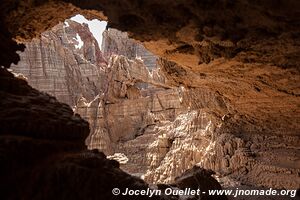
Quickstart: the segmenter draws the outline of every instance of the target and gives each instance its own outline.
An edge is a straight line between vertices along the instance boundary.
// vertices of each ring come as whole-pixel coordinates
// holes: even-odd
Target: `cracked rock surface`
[[[149,150],[153,154],[148,157],[153,166],[176,161],[174,152],[179,151],[193,159],[200,165],[222,173],[231,175],[245,183],[270,187],[296,189],[299,185],[300,156],[299,142],[300,125],[299,99],[300,87],[299,64],[300,40],[299,35],[300,2],[296,0],[279,0],[275,2],[267,0],[253,1],[247,0],[229,1],[225,0],[203,1],[157,1],[140,1],[136,0],[114,1],[95,0],[81,1],[70,0],[50,1],[4,1],[1,5],[0,23],[1,53],[0,65],[7,67],[18,62],[19,58],[16,52],[25,48],[17,42],[28,41],[53,26],[77,13],[81,13],[89,18],[108,19],[110,27],[129,32],[129,36],[142,42],[148,50],[160,57],[161,69],[171,86],[182,86],[187,89],[183,94],[182,106],[190,112],[185,113],[188,123],[197,128],[191,129],[176,123],[185,118],[179,118],[158,125],[161,131],[156,132],[154,144],[161,148]],[[1,100],[3,109],[1,120],[4,119],[1,129],[14,135],[20,134],[18,129],[33,130],[27,133],[31,137],[53,139],[70,138],[81,140],[86,134],[86,124],[83,132],[75,130],[73,135],[66,127],[73,127],[69,107],[66,123],[56,129],[44,128],[39,124],[56,124],[55,120],[51,118],[50,123],[37,121],[43,119],[34,113],[27,113],[28,109],[23,109],[23,105],[36,105],[32,102],[26,104],[17,95],[25,96],[28,90],[22,82],[19,88],[20,80],[10,82],[11,76],[3,71],[3,87],[5,91]],[[201,156],[205,151],[195,154],[189,150],[197,140],[193,141],[189,147],[184,144],[190,139],[186,133],[191,133],[198,137],[204,132],[202,140],[215,145],[208,149],[206,156]],[[11,118],[19,122],[25,120],[24,126],[14,126],[4,121]],[[51,112],[45,112],[45,116],[55,111],[51,100],[41,100],[42,105],[49,104]],[[38,122],[32,127],[26,125],[27,115]],[[13,101],[22,108],[15,113],[9,103]],[[205,113],[209,116],[202,124],[203,115],[188,115],[194,113]],[[165,177],[160,178],[161,172],[155,175],[155,171],[152,176],[164,182]],[[170,172],[181,173],[175,166]],[[215,129],[210,135],[210,129],[205,129],[209,125]],[[37,110],[43,114],[46,106]],[[7,90],[21,93],[11,95]],[[167,167],[156,168],[168,172]],[[170,131],[164,134],[171,127],[177,131]]]

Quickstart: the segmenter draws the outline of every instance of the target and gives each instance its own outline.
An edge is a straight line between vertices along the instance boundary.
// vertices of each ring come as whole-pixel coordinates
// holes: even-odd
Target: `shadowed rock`
[[[195,166],[194,167],[186,171],[181,175],[180,176],[175,178],[175,184],[177,187],[181,189],[190,188],[195,190],[200,189],[201,192],[200,195],[201,200],[214,200],[212,199],[221,200],[227,200],[227,198],[225,195],[219,196],[213,195],[215,196],[210,196],[208,190],[221,190],[222,188],[221,186],[216,179],[211,176],[212,175],[216,173],[211,170],[208,170]],[[193,199],[197,199],[196,197]]]

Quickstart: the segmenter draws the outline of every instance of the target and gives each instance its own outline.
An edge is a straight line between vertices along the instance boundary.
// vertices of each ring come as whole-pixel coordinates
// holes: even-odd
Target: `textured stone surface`
[[[7,199],[91,199],[128,199],[128,196],[120,195],[115,197],[112,193],[112,188],[118,188],[123,192],[127,188],[135,190],[145,190],[149,189],[149,185],[139,178],[131,176],[119,169],[119,163],[114,160],[108,160],[104,154],[96,150],[90,151],[84,150],[84,139],[87,135],[89,131],[87,122],[83,120],[77,115],[73,113],[69,106],[58,102],[55,98],[43,93],[39,92],[31,87],[23,80],[17,78],[5,69],[0,67],[0,92],[1,98],[0,105],[1,109],[0,150],[0,174],[1,178],[0,183],[0,199]],[[163,197],[156,195],[151,197],[144,195],[136,195],[133,199],[171,199],[168,195]],[[181,199],[175,195],[172,199]],[[184,185],[180,187],[184,190]],[[25,117],[28,121],[24,121]]]
[[[111,55],[122,55],[130,59],[134,59],[140,57],[144,62],[144,63],[148,68],[148,69],[152,71],[156,66],[158,57],[153,54],[147,50],[145,48],[142,44],[135,40],[129,38],[127,33],[126,32],[122,32],[118,30],[111,28],[103,32],[103,37],[102,44],[103,54],[108,57]]]
[[[280,0],[275,3],[267,0],[260,1],[240,0],[234,2],[225,0],[207,1],[142,1],[123,1],[119,2],[111,1],[80,1],[68,0],[76,6],[60,1],[56,2],[50,1],[5,1],[1,6],[1,37],[3,46],[1,54],[1,65],[9,66],[10,63],[18,60],[15,54],[16,44],[11,38],[16,37],[19,41],[29,39],[49,28],[57,23],[59,19],[63,19],[78,11],[101,18],[99,11],[104,11],[109,19],[111,27],[130,32],[131,36],[141,41],[154,53],[168,60],[161,69],[173,80],[173,84],[181,85],[191,89],[189,106],[194,109],[207,108],[212,116],[216,116],[216,121],[224,121],[225,125],[220,128],[218,134],[230,134],[224,140],[230,150],[223,151],[228,155],[232,155],[232,151],[239,155],[233,156],[243,167],[243,173],[249,173],[247,180],[253,184],[272,185],[278,188],[286,184],[282,181],[290,182],[285,187],[294,187],[294,182],[299,180],[299,174],[295,173],[299,168],[299,78],[299,1],[295,0],[284,1]],[[243,143],[257,150],[256,159],[266,166],[259,169],[253,174],[247,172],[248,166],[240,156],[249,153],[248,149],[238,150],[234,148],[239,144],[243,148]],[[202,103],[202,93],[196,93],[200,88],[217,94],[217,103]],[[214,148],[212,153],[219,155],[218,148]],[[270,181],[268,173],[276,174]],[[245,142],[235,141],[234,137],[240,138]],[[229,165],[224,159],[224,166]],[[281,155],[275,157],[275,152]],[[291,168],[293,172],[286,172]]]
[[[143,62],[139,59],[131,60],[123,56],[112,56],[107,67],[105,83],[99,95],[91,102],[81,99],[76,106],[76,111],[90,122],[92,133],[87,141],[90,149],[97,148],[102,150],[107,153],[114,153],[115,149],[114,145],[118,145],[118,142],[126,141],[134,139],[139,135],[143,135],[144,129],[148,126],[155,125],[154,121],[174,119],[178,111],[181,107],[180,102],[180,95],[177,89],[163,89],[147,86],[141,89],[140,84],[155,84],[160,85],[152,77]]]
[[[66,104],[59,103],[56,98],[34,89],[30,86],[24,80],[15,78],[11,73],[1,67],[0,70],[1,75],[0,77],[1,85],[0,83],[1,103],[0,102],[1,110],[1,115],[0,113],[1,123],[0,130],[1,134],[20,135],[42,139],[75,140],[79,141],[85,138],[89,133],[88,123],[82,120],[79,115],[75,115],[70,107]],[[22,117],[26,116],[26,118]]]
[[[274,136],[264,136],[256,134],[246,137],[242,135],[234,135],[231,133],[225,133],[229,125],[220,120],[206,110],[202,109],[199,111],[192,111],[188,113],[177,116],[174,122],[169,122],[163,125],[158,125],[158,130],[153,136],[154,139],[146,149],[146,159],[150,166],[145,175],[145,179],[149,182],[169,183],[173,181],[175,177],[180,175],[184,170],[196,165],[209,169],[213,169],[223,176],[229,176],[241,183],[259,186],[263,186],[279,188],[297,188],[300,182],[298,175],[299,173],[297,149],[297,137],[291,136],[283,138],[274,138]],[[286,144],[283,148],[282,144]]]
[[[97,95],[101,85],[101,73],[106,65],[106,62],[102,55],[97,42],[86,24],[82,25],[71,20],[66,20],[64,23],[60,23],[49,31],[43,33],[40,39],[34,39],[33,41],[26,43],[26,50],[20,54],[21,60],[18,64],[10,67],[16,73],[21,73],[27,78],[30,85],[42,91],[55,96],[60,101],[68,104],[74,106],[79,98],[83,96],[90,101]]]
[[[293,123],[276,123],[275,119],[294,121],[298,118],[280,117],[275,113],[279,112],[274,108],[267,111],[259,110],[251,114],[254,105],[251,101],[238,104],[234,104],[231,98],[213,90],[205,85],[209,83],[205,74],[199,75],[204,79],[199,79],[197,74],[186,69],[173,62],[160,59],[158,64],[162,67],[156,69],[150,74],[141,59],[136,58],[138,44],[133,40],[128,38],[126,34],[110,28],[104,35],[103,52],[109,61],[107,67],[102,61],[99,79],[102,85],[87,98],[83,97],[77,102],[76,111],[90,123],[91,133],[85,142],[90,149],[99,149],[108,154],[121,153],[128,157],[128,161],[121,166],[126,171],[139,176],[143,175],[148,182],[157,183],[170,183],[184,171],[196,165],[215,170],[222,176],[229,176],[244,184],[267,186],[281,188],[295,188],[299,183],[299,163],[297,143],[299,137],[294,135]],[[297,104],[293,104],[294,100],[287,96],[285,103],[296,110]],[[283,129],[288,136],[283,140],[278,137],[267,136],[270,134],[281,134]],[[176,86],[180,83],[185,85],[166,90],[158,87]],[[85,56],[85,51],[77,51],[77,55]],[[73,50],[76,40],[67,47]],[[261,97],[257,88],[256,101]],[[135,59],[131,60],[124,56],[120,56],[116,54],[122,54]],[[264,131],[265,137],[259,136],[260,131]],[[76,32],[72,31],[72,37],[76,36]],[[190,89],[186,85],[196,86]],[[260,116],[260,121],[256,120],[256,116]],[[202,84],[206,87],[198,88]],[[44,89],[38,85],[36,86],[42,90]],[[256,144],[263,142],[263,146]],[[282,105],[277,109],[283,109]],[[268,121],[271,117],[274,121]],[[281,96],[277,100],[285,97]],[[278,154],[277,158],[273,154]]]

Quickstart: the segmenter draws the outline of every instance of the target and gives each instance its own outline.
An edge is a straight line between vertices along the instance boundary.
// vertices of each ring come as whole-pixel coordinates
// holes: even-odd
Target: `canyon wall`
[[[173,121],[178,114],[184,111],[181,105],[180,98],[180,93],[179,89],[168,89],[153,87],[154,86],[140,89],[138,83],[152,83],[151,76],[146,67],[141,60],[130,60],[123,56],[112,56],[109,61],[107,75],[107,90],[104,90],[103,95],[97,97],[94,101],[90,102],[81,101],[78,104],[75,111],[89,121],[91,126],[92,132],[88,140],[88,147],[92,149],[97,148],[109,154],[120,153],[124,153],[129,159],[126,168],[132,173],[144,173],[147,168],[147,162],[145,158],[145,148],[149,145],[149,141],[153,140],[154,135],[149,133],[148,129],[155,129],[151,132],[155,132],[156,125],[164,121]],[[143,171],[137,170],[143,166]],[[131,169],[128,165],[134,165]]]
[[[297,56],[299,40],[296,33],[298,29],[288,23],[294,24],[297,14],[287,14],[286,11],[276,12],[276,6],[269,9],[267,5],[260,3],[253,5],[242,0],[231,5],[219,1],[219,6],[188,3],[181,6],[176,3],[162,4],[159,13],[141,12],[134,7],[132,15],[121,16],[124,11],[115,5],[105,3],[99,7],[106,10],[113,25],[123,30],[130,30],[129,34],[142,41],[146,47],[160,56],[160,69],[168,83],[164,82],[164,87],[169,86],[169,90],[145,87],[140,87],[141,83],[161,84],[161,82],[152,80],[147,74],[137,55],[136,45],[132,48],[130,41],[125,40],[126,34],[118,33],[114,42],[112,36],[115,31],[107,31],[104,52],[116,55],[109,60],[99,95],[94,99],[83,96],[89,100],[81,98],[76,111],[90,121],[92,132],[87,141],[89,148],[98,148],[111,154],[121,152],[129,157],[128,165],[122,166],[132,173],[145,173],[145,179],[151,182],[170,182],[185,169],[195,164],[214,170],[223,175],[231,176],[243,183],[280,188],[297,188],[300,182],[299,172],[300,168],[299,157],[299,61]],[[215,15],[223,10],[228,14],[223,24],[222,17]],[[297,3],[291,1],[283,6],[287,10]],[[212,13],[199,16],[195,9]],[[254,19],[259,15],[262,20],[247,21],[247,17]],[[169,19],[159,15],[164,10]],[[167,20],[158,27],[156,22]],[[136,59],[132,61],[117,54]],[[236,10],[238,6],[245,15]],[[262,14],[264,9],[268,10],[268,14]],[[140,27],[149,27],[148,32]],[[140,18],[144,21],[145,26],[141,25]],[[156,104],[157,108],[153,109],[152,104]],[[240,23],[246,21],[243,27]],[[94,3],[90,2],[82,7]],[[118,70],[119,74],[114,75]],[[131,23],[126,23],[126,19]]]
[[[89,128],[88,123],[77,114],[73,113],[72,109],[66,104],[58,102],[55,97],[49,95],[39,91],[29,86],[25,80],[16,77],[5,69],[0,68],[0,92],[1,100],[0,105],[1,111],[0,115],[1,119],[0,124],[0,188],[1,186],[0,195],[1,199],[16,199],[35,200],[44,199],[50,200],[57,199],[89,199],[93,200],[102,199],[116,199],[111,190],[117,187],[122,191],[129,187],[138,190],[145,190],[150,189],[147,183],[122,171],[119,167],[119,163],[113,160],[109,160],[102,152],[86,150],[84,142],[89,133]],[[151,198],[147,196],[139,196],[138,199],[167,199],[160,196],[155,196]],[[117,199],[127,199],[127,196],[122,196]]]
[[[59,100],[72,106],[76,112],[89,122],[91,133],[86,139],[86,143],[89,149],[99,149],[107,154],[122,153],[129,157],[128,163],[121,167],[131,173],[144,174],[149,167],[146,157],[146,149],[150,141],[154,140],[154,134],[158,123],[172,121],[185,109],[181,107],[181,95],[180,88],[172,88],[166,84],[164,77],[159,72],[159,68],[156,64],[157,57],[147,51],[143,46],[132,39],[128,38],[127,34],[113,29],[104,32],[103,44],[103,54],[99,49],[96,41],[85,24],[82,25],[71,20],[59,24],[49,31],[42,34],[40,39],[36,39],[26,44],[26,51],[20,54],[21,60],[18,65],[10,66],[15,76],[27,80],[29,84],[44,92],[54,95]],[[144,132],[153,133],[148,135]]]
[[[220,63],[219,69],[214,69],[217,76],[211,76],[205,72],[197,73],[164,58],[160,58],[154,68],[153,62],[159,59],[150,53],[140,44],[129,38],[127,34],[113,29],[105,30],[102,47],[103,55],[97,47],[94,51],[95,41],[85,26],[81,28],[68,28],[76,25],[83,26],[69,20],[64,24],[54,28],[55,33],[62,33],[57,29],[70,30],[62,34],[62,38],[76,38],[77,31],[82,30],[88,34],[80,33],[81,41],[92,41],[91,43],[85,42],[81,48],[75,48],[79,41],[74,39],[63,45],[64,51],[70,51],[71,60],[75,55],[85,59],[88,65],[72,65],[71,71],[81,71],[61,78],[67,87],[69,78],[86,80],[92,84],[86,84],[85,93],[77,90],[67,93],[74,100],[70,101],[76,112],[89,122],[91,131],[85,142],[89,149],[98,149],[110,155],[116,154],[116,158],[121,152],[127,159],[121,156],[120,161],[126,160],[120,167],[126,171],[143,177],[147,181],[153,183],[170,183],[185,170],[191,168],[195,165],[214,170],[221,176],[226,176],[244,184],[266,186],[280,188],[296,188],[300,182],[299,174],[300,170],[298,141],[299,137],[295,134],[298,129],[294,122],[298,120],[296,98],[282,91],[280,96],[269,99],[266,95],[273,95],[274,88],[281,87],[279,83],[273,85],[266,74],[257,75],[259,80],[253,85],[243,82],[243,78],[250,80],[253,74],[249,73],[250,64],[244,64],[245,71],[240,70],[239,74],[241,78],[235,81],[224,79],[225,85],[217,82],[224,70],[231,70]],[[36,76],[27,75],[26,68],[19,68],[13,65],[13,70],[28,76],[28,81],[39,83]],[[228,87],[226,95],[218,91],[211,90],[213,86]],[[295,111],[295,117],[278,111],[288,108]],[[229,94],[234,95],[240,95],[240,102],[234,102]],[[60,93],[52,93],[44,89],[42,84],[36,84],[37,88],[55,95]],[[232,93],[230,88],[233,83],[241,86]],[[243,99],[250,94],[255,98],[256,104],[252,103],[251,99]],[[286,74],[291,72],[284,72],[284,75],[277,74],[279,82]],[[272,109],[257,109],[272,104]],[[31,71],[38,71],[39,67],[32,65]],[[80,82],[72,82],[72,87],[83,84]],[[59,65],[60,70],[64,69],[66,65]],[[281,99],[285,101],[284,107],[280,103]],[[240,66],[236,61],[230,64]],[[293,82],[292,76],[287,81]],[[53,79],[48,86],[55,83]],[[289,87],[295,87],[296,82]],[[285,137],[280,136],[284,131]],[[94,74],[92,69],[97,69]],[[232,71],[232,77],[236,76]],[[93,47],[91,51],[88,47]],[[35,63],[40,66],[39,62]]]
[[[20,54],[21,60],[17,65],[10,66],[14,73],[19,73],[26,77],[30,85],[56,97],[60,101],[68,104],[74,106],[79,98],[83,96],[90,101],[97,95],[102,83],[101,75],[105,69],[106,61],[102,55],[97,42],[90,31],[87,24],[82,25],[71,20],[66,20],[65,22],[57,25],[51,30],[43,33],[40,39],[33,39],[33,41],[26,43],[26,50]]]
[[[103,54],[108,57],[112,55],[122,55],[130,59],[133,59],[139,57],[144,61],[144,63],[150,71],[151,71],[156,68],[157,60],[159,58],[147,50],[145,48],[142,44],[135,40],[129,38],[127,33],[115,29],[109,28],[109,29],[103,32],[103,39],[102,46]]]
[[[243,94],[239,103],[234,103],[229,95],[229,91],[224,95],[211,89],[216,83],[216,78],[201,72],[199,77],[197,73],[189,71],[173,62],[160,59],[159,63],[161,71],[167,79],[169,85],[177,85],[175,101],[178,106],[168,108],[174,113],[173,117],[166,120],[165,114],[162,115],[164,120],[156,120],[153,115],[145,114],[142,110],[149,109],[153,113],[152,108],[144,104],[140,107],[140,102],[144,102],[142,97],[131,101],[122,101],[121,110],[125,109],[120,122],[115,123],[110,127],[127,127],[113,133],[118,139],[112,142],[102,142],[109,141],[107,135],[97,140],[100,145],[114,144],[115,148],[113,152],[123,152],[128,158],[128,163],[122,167],[129,172],[141,175],[149,182],[170,183],[186,169],[196,165],[215,170],[222,176],[228,176],[243,184],[267,186],[281,188],[297,188],[300,182],[299,174],[300,168],[298,143],[299,139],[296,133],[299,127],[294,124],[298,118],[298,114],[294,116],[281,113],[282,117],[278,116],[278,109],[290,108],[295,111],[297,110],[296,97],[282,94],[266,101],[266,94],[261,94],[261,90],[270,95],[273,89],[264,87],[259,83],[255,83],[254,94],[250,88],[246,90],[249,86],[242,81],[235,84],[240,84],[241,88],[235,90],[233,95]],[[109,39],[110,49],[121,54],[132,56],[136,51],[131,49],[125,34],[117,33],[115,42],[112,33]],[[127,129],[131,126],[128,120],[134,116],[147,120],[136,120],[137,129]],[[256,103],[254,106],[249,100],[242,99],[248,93],[255,97]],[[119,111],[115,114],[113,103],[109,113],[113,114],[111,121],[118,119]],[[259,110],[256,106],[261,108],[269,103],[273,105],[273,109]],[[266,75],[258,75],[264,84],[269,84]],[[168,102],[169,98],[159,98],[160,103]],[[226,87],[230,90],[230,85],[236,83],[229,82],[228,86],[224,85],[217,88]],[[247,74],[240,72],[241,76],[250,78],[251,74]],[[294,87],[296,83],[290,78],[290,87]],[[284,100],[285,106],[280,105],[279,99]],[[219,69],[221,74],[224,69],[222,65]],[[116,108],[120,108],[120,104],[116,102]],[[124,133],[128,138],[117,134]],[[138,137],[132,136],[132,133],[138,134]],[[142,112],[132,112],[136,109]],[[142,127],[143,133],[138,130]],[[190,89],[187,85],[195,87]],[[245,68],[250,67],[246,63]],[[281,87],[279,84],[273,87]],[[278,75],[279,81],[282,76]],[[257,110],[254,114],[252,109]],[[285,133],[284,137],[279,135]],[[260,135],[262,130],[264,134]],[[144,115],[148,117],[140,117]]]

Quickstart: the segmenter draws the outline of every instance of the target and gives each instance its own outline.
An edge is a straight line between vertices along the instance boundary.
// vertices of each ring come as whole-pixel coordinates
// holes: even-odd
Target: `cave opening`
[[[1,15],[0,96],[0,134],[0,178],[0,196],[4,199],[57,199],[62,194],[69,199],[113,199],[115,186],[130,186],[136,189],[149,188],[149,184],[158,183],[155,187],[164,190],[175,186],[181,189],[195,186],[207,189],[233,188],[237,186],[241,189],[261,189],[266,187],[293,192],[286,199],[294,197],[300,182],[299,133],[299,39],[298,13],[299,1],[278,1],[276,7],[262,1],[252,5],[241,0],[237,3],[219,2],[172,1],[148,3],[121,1],[57,1],[23,1],[11,5],[11,1],[0,6],[4,10]],[[94,35],[88,21],[78,23],[78,12],[90,19],[109,20],[110,29],[102,25],[104,38]],[[27,48],[20,55],[22,59],[18,62],[16,51],[24,49],[18,42],[25,42]],[[81,191],[78,197],[73,191]],[[5,69],[12,63],[10,70]]]
[[[139,42],[130,38],[126,32],[122,32],[116,29],[107,28],[107,22],[94,19],[90,21],[81,15],[76,15],[42,33],[41,37],[25,43],[26,47],[25,51],[19,54],[21,58],[17,65],[11,65],[10,70],[17,78],[27,81],[32,87],[56,97],[58,101],[68,104],[73,111],[89,122],[90,133],[85,142],[89,150],[97,149],[105,153],[109,159],[117,160],[120,164],[121,169],[131,174],[142,178],[151,183],[171,183],[177,175],[201,161],[199,155],[190,155],[187,162],[180,165],[184,153],[191,152],[194,147],[203,144],[190,142],[191,148],[184,148],[183,144],[187,138],[179,139],[177,134],[183,135],[191,132],[195,134],[188,137],[196,137],[195,133],[202,124],[192,124],[193,120],[198,117],[195,111],[185,109],[183,100],[184,87],[170,84],[160,68],[159,57],[151,53]],[[161,173],[161,171],[168,169],[168,177],[153,178]],[[172,156],[173,152],[183,149],[183,155],[178,155],[176,161]],[[171,148],[175,140],[181,147]],[[178,131],[166,130],[171,126]],[[167,161],[173,159],[172,163]],[[161,167],[160,171],[156,170]]]

